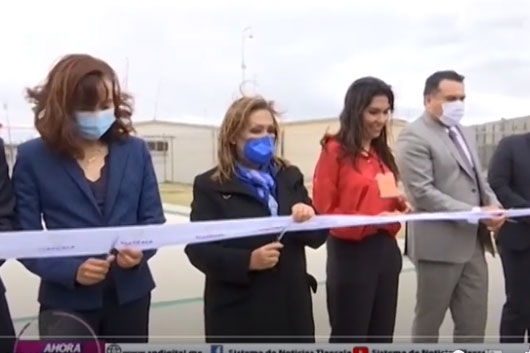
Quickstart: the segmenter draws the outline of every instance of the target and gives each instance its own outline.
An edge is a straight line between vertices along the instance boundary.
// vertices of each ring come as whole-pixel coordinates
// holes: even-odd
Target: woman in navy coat
[[[68,55],[55,65],[44,84],[28,91],[29,100],[34,104],[35,125],[41,136],[19,146],[13,177],[18,217],[22,228],[28,230],[55,229],[157,224],[165,222],[162,206],[151,158],[145,142],[130,135],[132,129],[129,119],[132,113],[129,97],[121,92],[116,74],[107,63],[87,55]],[[40,305],[39,327],[41,336],[84,336],[88,334],[86,328],[63,316],[44,314],[56,311],[72,314],[87,323],[100,338],[112,342],[147,342],[150,294],[155,286],[147,261],[155,251],[142,251],[129,248],[107,254],[64,258],[22,259],[22,263],[32,272],[41,278],[38,298]]]

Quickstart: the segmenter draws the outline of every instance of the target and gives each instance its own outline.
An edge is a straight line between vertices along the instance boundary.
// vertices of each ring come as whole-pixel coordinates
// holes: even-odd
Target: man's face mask
[[[460,100],[454,100],[456,101],[446,102],[442,104],[442,114],[440,117],[440,121],[445,125],[449,127],[455,126],[455,125],[459,124],[462,119],[464,115],[465,109],[464,102]]]

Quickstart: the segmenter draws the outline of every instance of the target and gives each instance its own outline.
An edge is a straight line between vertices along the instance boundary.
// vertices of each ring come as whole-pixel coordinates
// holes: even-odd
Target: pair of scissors
[[[289,225],[287,225],[280,233],[277,238],[277,241],[280,242],[289,228]]]
[[[116,247],[119,241],[119,237],[116,237],[111,244],[110,250],[109,251],[109,255],[116,255],[118,251]]]

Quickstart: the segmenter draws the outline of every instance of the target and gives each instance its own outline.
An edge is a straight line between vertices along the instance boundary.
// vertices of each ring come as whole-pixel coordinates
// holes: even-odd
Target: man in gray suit
[[[481,170],[473,138],[468,137],[460,123],[464,113],[464,77],[453,71],[441,71],[433,74],[426,81],[424,93],[425,113],[403,130],[396,143],[396,159],[405,190],[414,209],[419,212],[470,211],[474,209],[500,210],[500,204],[487,182]],[[454,342],[483,342],[487,317],[488,270],[485,258],[485,249],[494,254],[494,249],[491,232],[496,232],[505,221],[501,211],[495,218],[481,221],[441,221],[413,222],[408,225],[406,253],[415,264],[417,272],[417,299],[413,329],[413,342],[437,342],[440,328],[446,313],[450,309],[454,324]]]

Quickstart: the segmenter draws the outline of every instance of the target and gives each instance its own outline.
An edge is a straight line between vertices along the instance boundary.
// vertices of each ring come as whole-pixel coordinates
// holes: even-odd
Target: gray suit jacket
[[[433,119],[427,112],[421,117],[407,126],[401,133],[396,142],[396,160],[406,193],[415,211],[422,212],[467,211],[477,206],[490,205],[499,205],[498,200],[488,184],[481,169],[475,146],[474,139],[467,136],[462,126],[458,126],[465,139],[477,170],[476,174],[461,157],[449,136],[446,128]],[[464,263],[471,259],[476,245],[479,224],[462,221],[427,221],[427,222],[409,222],[407,229],[407,255],[414,261],[420,260],[437,261],[453,263]]]

